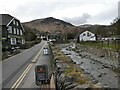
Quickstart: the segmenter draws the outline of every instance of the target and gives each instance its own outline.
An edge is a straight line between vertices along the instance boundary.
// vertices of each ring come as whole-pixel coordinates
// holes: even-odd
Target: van
[[[44,48],[43,49],[43,53],[44,55],[48,55],[48,48],[46,47]]]

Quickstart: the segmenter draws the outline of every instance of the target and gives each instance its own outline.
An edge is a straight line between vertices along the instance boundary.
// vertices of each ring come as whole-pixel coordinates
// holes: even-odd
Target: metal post
[[[109,39],[107,40],[108,44],[108,48],[109,46]]]

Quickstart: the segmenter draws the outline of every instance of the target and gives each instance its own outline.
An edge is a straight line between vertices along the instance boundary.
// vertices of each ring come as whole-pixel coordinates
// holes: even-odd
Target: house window
[[[20,35],[23,35],[23,33],[21,29],[20,31]]]
[[[16,34],[16,28],[14,28],[14,34]]]
[[[16,43],[16,38],[11,38],[11,45],[15,45]]]
[[[19,35],[19,29],[17,29],[17,35]]]
[[[19,21],[16,22],[17,26],[19,25],[18,22]]]
[[[17,44],[21,44],[22,42],[22,40],[21,39],[17,39]]]
[[[25,44],[25,40],[23,38],[22,40],[22,44]]]
[[[13,22],[14,26],[16,24],[14,19]]]
[[[12,33],[12,26],[8,26],[8,32],[11,33]]]
[[[83,35],[84,36],[86,36],[85,32]]]
[[[88,31],[87,36],[91,36],[91,35]]]

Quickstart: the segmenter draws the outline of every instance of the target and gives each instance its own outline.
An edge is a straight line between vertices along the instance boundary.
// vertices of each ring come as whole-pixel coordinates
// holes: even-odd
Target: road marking
[[[18,89],[18,87],[25,77],[33,65],[33,63],[31,63],[31,65],[30,63],[22,74],[14,84],[10,90],[16,90],[17,87]],[[42,51],[43,47],[47,44],[45,43],[36,56],[33,60],[32,62],[38,61],[37,60],[39,56]]]
[[[33,60],[32,62],[35,62],[39,56],[43,49],[44,46],[45,48],[46,42],[41,49]]]
[[[22,80],[20,79],[25,78],[22,76],[26,75],[26,74],[30,68],[32,64],[30,64],[23,73],[15,83],[12,87],[11,90],[15,89],[17,85],[18,84],[20,83],[18,82]]]
[[[17,88],[23,80],[33,65],[34,64],[30,64],[29,68],[28,69],[25,73],[23,77],[21,78],[19,82],[15,88]]]

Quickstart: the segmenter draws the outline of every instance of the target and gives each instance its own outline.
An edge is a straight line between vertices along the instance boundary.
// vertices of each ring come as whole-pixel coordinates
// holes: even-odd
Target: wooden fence
[[[119,51],[120,49],[120,39],[116,39],[114,40],[106,40],[96,41],[92,41],[80,42],[82,44],[91,46],[95,46],[100,47],[107,48]]]

